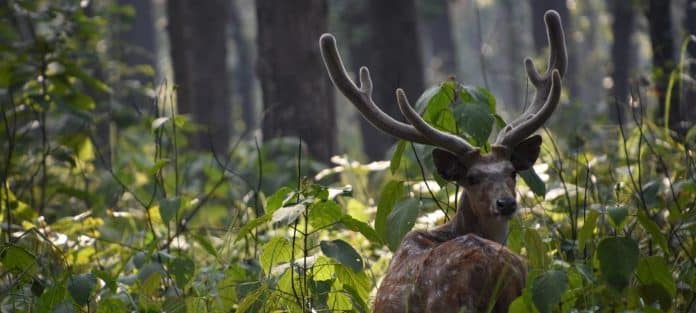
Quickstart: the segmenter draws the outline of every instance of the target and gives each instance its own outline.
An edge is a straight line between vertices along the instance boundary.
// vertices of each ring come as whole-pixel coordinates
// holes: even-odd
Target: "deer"
[[[516,191],[516,173],[532,168],[540,153],[543,138],[535,133],[548,120],[559,104],[562,85],[561,80],[566,71],[567,61],[565,38],[560,16],[556,11],[550,10],[544,16],[550,49],[546,73],[540,74],[530,57],[525,58],[524,63],[528,80],[535,88],[535,94],[526,110],[500,130],[488,153],[483,153],[464,138],[438,129],[428,124],[410,104],[403,89],[395,89],[397,104],[407,123],[399,121],[382,111],[372,99],[373,86],[368,68],[363,66],[359,71],[359,86],[350,78],[344,66],[333,35],[325,32],[320,38],[320,50],[327,71],[334,85],[374,127],[395,138],[435,147],[432,153],[433,162],[439,177],[463,187],[455,216],[444,224],[431,230],[415,230],[408,233],[402,240],[390,263],[386,274],[378,288],[373,302],[374,312],[507,312],[511,302],[521,294],[526,282],[526,265],[522,258],[506,247],[509,221],[517,210]]]

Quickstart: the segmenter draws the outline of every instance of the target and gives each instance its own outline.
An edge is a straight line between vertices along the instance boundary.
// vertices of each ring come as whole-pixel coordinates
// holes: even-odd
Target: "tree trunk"
[[[419,97],[424,88],[424,73],[421,56],[420,41],[417,30],[416,13],[414,0],[382,0],[368,2],[368,15],[371,29],[369,45],[363,48],[372,51],[368,64],[375,87],[373,98],[383,111],[395,118],[400,119],[401,115],[396,105],[395,88],[403,88],[413,101]],[[385,153],[394,142],[393,138],[376,129],[363,119],[361,124],[365,154],[372,160],[385,159]]]
[[[613,81],[613,86],[610,92],[611,99],[608,102],[608,110],[611,121],[618,123],[625,120],[625,113],[629,103],[630,88],[629,77],[632,64],[632,36],[634,25],[634,3],[630,1],[621,0],[623,1],[613,1],[611,9],[613,17],[612,28],[613,38],[613,42],[611,50],[612,68],[611,76]]]
[[[686,73],[692,80],[681,80],[684,85],[684,100],[685,108],[684,117],[689,123],[688,127],[692,125],[696,122],[696,85],[693,80],[696,79],[696,43],[690,42],[687,49],[687,52],[689,60]],[[685,27],[687,34],[687,36],[696,35],[696,0],[686,0],[686,10]]]
[[[226,58],[226,28],[229,10],[227,0],[208,0],[204,1],[184,0],[169,0],[167,3],[168,25],[175,82],[177,86],[177,107],[179,113],[192,115],[193,120],[204,128],[190,139],[192,148],[203,151],[213,148],[217,153],[224,153],[229,145],[231,116]]]
[[[522,79],[523,67],[523,57],[521,56],[522,38],[519,37],[518,31],[520,26],[518,22],[521,19],[518,12],[520,10],[518,1],[514,0],[502,0],[502,6],[506,27],[505,31],[507,36],[506,40],[505,51],[508,61],[508,73],[506,81],[509,85],[509,90],[508,97],[505,102],[509,105],[508,108],[512,108],[512,105],[519,105],[519,111],[524,107],[524,99],[522,87],[525,81]]]
[[[653,79],[659,102],[658,119],[663,119],[663,123],[669,123],[669,127],[674,130],[677,130],[681,118],[679,110],[679,99],[678,92],[672,92],[672,97],[667,99],[667,90],[669,83],[670,77],[676,65],[674,40],[672,32],[670,6],[671,0],[650,0],[646,14],[649,25],[651,43],[653,54]],[[670,103],[669,114],[669,121],[664,121],[665,112],[668,99]]]
[[[458,71],[456,59],[456,50],[453,38],[449,4],[449,0],[440,0],[436,1],[422,1],[419,3],[422,8],[421,19],[427,35],[427,42],[432,52],[432,56],[431,65],[436,74],[436,77],[443,75],[456,75]],[[445,80],[445,77],[440,77],[436,79],[440,81]]]
[[[258,74],[261,84],[264,108],[263,127],[264,140],[285,136],[298,136],[307,144],[312,155],[323,161],[327,161],[334,152],[336,142],[334,92],[321,60],[318,44],[318,37],[327,30],[327,18],[328,8],[325,0],[256,0],[258,27]]]
[[[254,62],[253,45],[250,41],[244,34],[244,24],[241,18],[238,1],[232,1],[230,7],[230,13],[231,35],[232,39],[235,43],[237,55],[237,65],[234,71],[234,80],[233,90],[238,94],[241,107],[242,118],[246,129],[253,129],[257,127],[256,118],[256,112],[254,100],[254,89],[256,85],[256,79],[253,67]]]
[[[119,38],[125,45],[121,51],[119,58],[125,62],[128,66],[148,65],[154,70],[156,67],[154,60],[156,51],[155,26],[151,0],[118,0],[119,5],[126,5],[132,7],[135,12],[132,22],[123,29],[118,35]],[[130,78],[137,80],[143,85],[151,82],[152,77],[141,73],[137,73]]]

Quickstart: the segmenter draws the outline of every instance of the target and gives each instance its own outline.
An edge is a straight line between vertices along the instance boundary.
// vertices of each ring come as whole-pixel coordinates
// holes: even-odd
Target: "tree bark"
[[[523,73],[523,57],[521,56],[522,38],[518,35],[518,30],[520,26],[518,22],[520,20],[519,13],[515,13],[519,10],[518,5],[518,1],[514,0],[503,0],[501,4],[506,22],[506,27],[505,31],[507,36],[507,43],[505,51],[508,61],[508,78],[506,79],[509,89],[508,98],[505,102],[510,105],[519,105],[520,111],[524,106],[524,99],[522,87],[524,83],[520,74]]]
[[[436,1],[420,1],[424,11],[421,15],[425,32],[428,36],[427,43],[432,51],[433,62],[435,61],[433,68],[435,72],[441,75],[456,75],[458,71],[456,59],[456,49],[453,37],[450,16],[449,0],[440,0]],[[438,80],[442,81],[446,77],[442,77]]]
[[[649,25],[651,43],[653,54],[652,58],[653,62],[653,79],[658,97],[658,119],[662,119],[663,123],[668,122],[663,119],[665,115],[667,102],[670,101],[669,116],[669,127],[676,131],[681,120],[678,92],[672,92],[672,97],[667,100],[667,90],[669,83],[670,77],[676,66],[675,49],[675,43],[672,32],[672,19],[670,10],[671,0],[649,0],[648,7],[646,13]]]
[[[264,140],[285,136],[297,136],[307,144],[312,155],[323,161],[327,161],[335,151],[336,141],[334,91],[321,60],[318,44],[318,37],[327,30],[327,17],[328,9],[326,0],[256,0],[258,26],[258,74],[261,83],[264,108],[263,127]]]
[[[363,48],[372,50],[368,64],[375,88],[373,98],[383,111],[395,118],[400,119],[401,115],[397,107],[394,93],[396,88],[403,88],[414,102],[424,89],[424,74],[420,46],[420,40],[417,29],[416,13],[414,0],[382,0],[368,2],[368,17],[371,30],[369,45]],[[361,125],[363,137],[364,150],[369,159],[374,160],[385,158],[385,153],[394,142],[393,138],[376,129],[363,119]]]
[[[228,20],[228,0],[208,0],[204,1],[184,0],[169,0],[167,4],[168,26],[175,83],[177,87],[176,91],[178,113],[191,114],[194,121],[204,128],[190,139],[192,148],[202,151],[213,149],[218,153],[225,153],[230,139],[230,125],[231,115],[226,58],[226,27]]]
[[[611,98],[608,102],[609,105],[608,110],[611,121],[617,123],[625,121],[625,113],[629,103],[630,87],[629,77],[631,68],[633,63],[631,50],[632,46],[632,35],[634,26],[635,14],[633,1],[612,1],[612,5],[611,9],[613,17],[612,27],[613,41],[611,50],[612,68],[611,76],[613,81],[613,86],[610,91]]]
[[[234,70],[233,89],[238,95],[241,106],[242,119],[246,129],[253,129],[257,127],[256,114],[256,110],[254,100],[254,89],[256,85],[256,78],[253,67],[255,61],[254,56],[253,45],[250,41],[244,34],[244,24],[241,18],[238,1],[232,1],[230,5],[230,13],[231,35],[232,39],[235,43],[238,62],[237,66]]]

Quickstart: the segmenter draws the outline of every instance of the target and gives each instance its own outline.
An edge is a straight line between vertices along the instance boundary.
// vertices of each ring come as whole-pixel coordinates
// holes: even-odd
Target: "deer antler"
[[[322,57],[330,77],[336,86],[355,106],[372,125],[389,135],[402,139],[418,143],[436,146],[461,155],[472,152],[479,151],[464,139],[449,133],[438,130],[427,124],[410,106],[404,91],[400,89],[396,90],[397,99],[403,115],[411,124],[399,122],[381,110],[374,102],[372,98],[373,85],[367,67],[361,67],[359,75],[360,87],[348,76],[337,48],[334,36],[327,33],[320,36],[320,45]]]
[[[525,58],[525,68],[530,81],[537,90],[529,108],[519,117],[507,125],[498,135],[494,145],[512,148],[540,128],[551,115],[559,103],[561,91],[561,78],[565,73],[567,65],[567,57],[564,34],[559,14],[554,11],[547,11],[544,16],[550,48],[547,72],[543,75],[539,74],[530,58]]]

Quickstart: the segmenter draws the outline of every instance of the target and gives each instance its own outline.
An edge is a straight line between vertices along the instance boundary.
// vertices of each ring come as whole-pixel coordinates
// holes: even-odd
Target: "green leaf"
[[[400,140],[393,155],[391,159],[390,166],[390,170],[393,175],[396,171],[397,171],[400,166],[401,161],[407,142],[403,140]]]
[[[45,290],[39,298],[37,305],[38,309],[38,312],[52,312],[55,307],[59,304],[64,301],[67,294],[67,291],[64,286],[58,285]]]
[[[546,247],[540,237],[537,231],[532,229],[526,229],[525,234],[525,246],[527,251],[529,264],[531,268],[545,269],[549,263],[547,254],[546,253]]]
[[[397,250],[404,236],[413,228],[416,219],[420,210],[418,199],[409,198],[400,202],[399,202],[389,214],[387,218],[386,225],[389,225],[389,229],[385,231],[384,238],[391,251],[395,251]]]
[[[374,229],[373,229],[367,224],[348,215],[344,215],[341,220],[341,223],[347,228],[353,231],[361,233],[364,236],[371,242],[377,244],[383,244],[384,242]]]
[[[644,211],[638,210],[637,214],[637,218],[642,227],[650,234],[651,239],[655,241],[662,249],[664,254],[669,254],[670,251],[667,242],[667,240],[664,235],[660,230],[659,226],[652,220],[645,215]]]
[[[333,201],[328,200],[312,204],[309,210],[309,214],[308,221],[311,226],[315,228],[320,228],[328,226],[338,222],[344,215],[339,205]]]
[[[83,111],[86,110],[93,110],[96,106],[94,99],[87,95],[83,93],[75,93],[67,99],[71,107],[77,110]]]
[[[452,133],[457,133],[457,124],[450,105],[455,101],[455,95],[456,82],[452,81],[447,81],[442,83],[436,91],[427,101],[427,106],[424,111],[423,118],[425,121],[439,129]],[[416,107],[419,107],[418,102]]]
[[[290,261],[292,256],[292,248],[290,242],[286,238],[282,237],[273,237],[270,241],[263,246],[262,251],[259,258],[262,268],[262,270],[268,274],[270,273],[273,266],[277,264]]]
[[[405,190],[403,181],[393,180],[387,183],[382,190],[376,213],[375,222],[375,230],[380,237],[386,239],[387,233],[387,219],[397,201],[403,197]]]
[[[363,270],[363,261],[361,257],[357,251],[349,244],[342,240],[338,239],[339,240],[327,241],[320,241],[320,247],[323,254],[333,259],[334,259],[350,268],[354,271],[358,272]]]
[[[672,276],[672,272],[666,262],[665,257],[655,256],[646,256],[640,260],[636,269],[638,280],[642,285],[658,284],[664,287],[671,297],[676,296],[676,285]]]
[[[633,239],[625,237],[610,237],[602,239],[597,248],[597,256],[600,266],[600,270],[606,280],[609,284],[617,289],[621,290],[627,286],[631,275],[636,267],[638,262],[639,251],[637,243]]]
[[[87,273],[79,275],[73,276],[69,279],[68,283],[67,288],[70,294],[77,304],[82,306],[88,304],[93,290],[95,289],[97,281],[96,277],[90,273]]]
[[[192,259],[188,257],[184,256],[180,256],[173,259],[170,265],[170,269],[178,286],[183,289],[191,279],[195,271],[195,265]]]
[[[181,197],[175,197],[173,198],[163,199],[160,201],[159,210],[160,215],[165,225],[167,225],[172,219],[174,217],[181,206]]]
[[[37,264],[34,256],[24,249],[20,247],[14,246],[8,246],[3,252],[0,256],[2,256],[1,262],[6,270],[14,270],[21,273],[30,272],[35,272]]]
[[[620,227],[628,215],[628,209],[626,206],[620,205],[615,205],[617,206],[612,206],[608,208],[607,209],[608,214],[616,227]]]
[[[539,177],[536,173],[533,168],[518,172],[519,174],[535,195],[543,197],[546,193],[546,187],[543,181]]]
[[[239,241],[240,239],[245,237],[247,235],[253,230],[260,225],[271,220],[273,214],[269,213],[262,216],[252,220],[248,222],[241,228],[240,229],[235,239],[235,242]]]
[[[218,256],[217,250],[214,247],[210,241],[207,237],[202,235],[197,234],[193,236],[194,240],[207,252],[213,256]]]
[[[252,308],[261,297],[263,295],[267,292],[267,285],[263,284],[259,288],[252,292],[248,294],[244,297],[237,308],[236,313],[243,313]]]
[[[121,299],[117,297],[109,297],[111,298],[99,299],[97,306],[97,312],[104,313],[124,313],[129,312],[127,307],[125,303]]]
[[[272,213],[284,205],[288,198],[288,195],[294,190],[288,187],[281,187],[272,195],[266,199],[265,209],[267,213]]]
[[[352,289],[357,296],[363,301],[367,299],[372,288],[372,283],[369,277],[367,276],[365,271],[356,272],[349,268],[341,264],[335,264],[334,267],[337,279],[342,283],[345,289]]]
[[[556,270],[552,270],[545,272],[536,277],[532,283],[532,299],[537,309],[542,313],[552,312],[554,307],[561,301],[561,297],[567,288],[568,286],[568,277],[564,271]]]
[[[117,289],[117,283],[116,278],[112,276],[109,272],[101,270],[95,269],[93,269],[92,272],[96,277],[104,281],[104,282],[106,286],[111,292],[115,293]]]
[[[455,105],[455,115],[457,122],[461,127],[460,132],[469,135],[473,140],[475,145],[480,146],[486,145],[493,128],[495,121],[495,100],[489,92],[482,88],[478,88],[467,86],[462,86],[460,93],[460,99],[461,103]]]
[[[593,210],[588,210],[584,222],[583,226],[579,232],[578,237],[578,247],[579,251],[584,250],[585,245],[588,239],[592,238],[593,233],[597,223],[598,218],[600,215],[597,211]]]
[[[161,264],[156,262],[152,262],[145,265],[138,271],[137,278],[140,283],[143,295],[148,296],[154,296],[160,288],[160,283],[161,279],[165,272]]]

